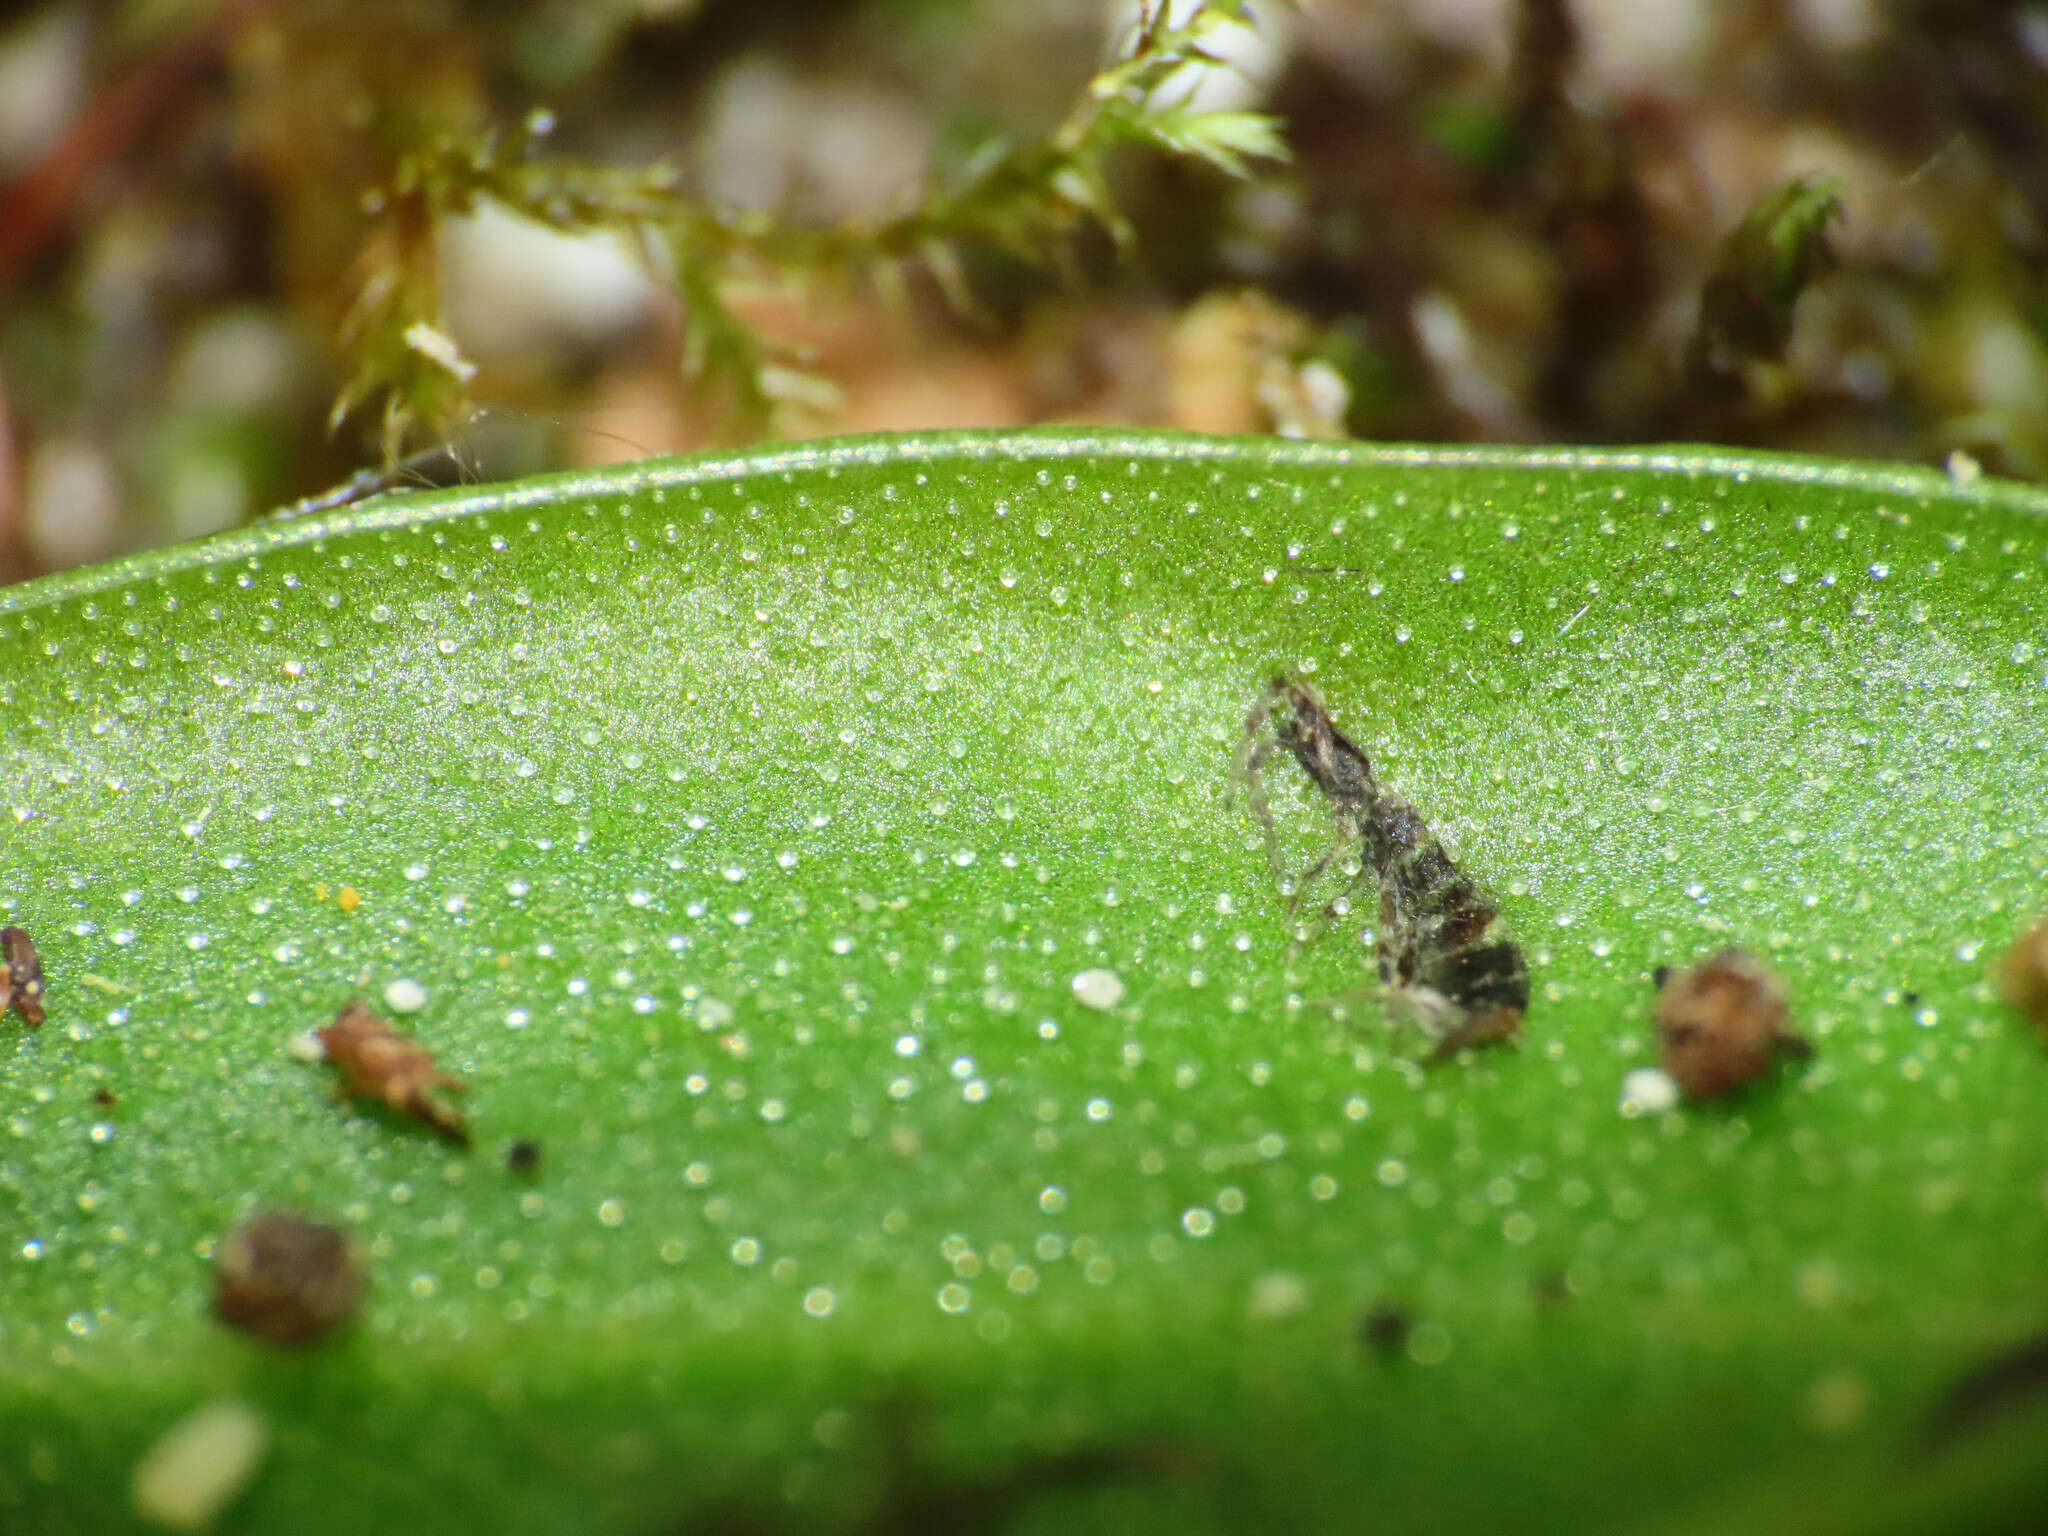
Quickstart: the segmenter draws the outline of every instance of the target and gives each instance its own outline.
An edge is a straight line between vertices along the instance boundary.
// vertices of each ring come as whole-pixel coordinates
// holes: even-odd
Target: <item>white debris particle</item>
[[[1094,1009],[1107,1010],[1116,1006],[1125,997],[1126,987],[1117,972],[1104,968],[1091,968],[1074,975],[1071,985],[1075,996],[1080,1003]]]
[[[388,1008],[395,1014],[409,1014],[418,1012],[425,1008],[428,998],[426,990],[418,981],[408,978],[401,978],[391,982],[384,990],[384,1000]]]
[[[324,1044],[316,1032],[308,1030],[291,1035],[285,1042],[285,1048],[290,1055],[302,1061],[317,1063],[324,1060],[326,1054]]]
[[[163,1434],[136,1465],[131,1481],[131,1503],[138,1516],[176,1531],[204,1531],[244,1489],[256,1471],[267,1448],[268,1428],[262,1416],[251,1405],[231,1399],[216,1399],[192,1411]]]
[[[697,1001],[695,1012],[699,1026],[704,1029],[719,1029],[731,1024],[736,1014],[731,1004],[717,997],[706,995]]]
[[[1676,1107],[1680,1096],[1677,1081],[1656,1067],[1632,1070],[1624,1077],[1619,1104],[1620,1113],[1626,1117],[1662,1114]]]

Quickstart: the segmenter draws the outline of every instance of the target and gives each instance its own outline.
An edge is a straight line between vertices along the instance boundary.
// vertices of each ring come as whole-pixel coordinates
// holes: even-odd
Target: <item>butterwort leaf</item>
[[[1389,1530],[1856,1529],[1859,1509],[1942,1528],[1988,1499],[2040,1499],[2041,1458],[1910,1459],[1950,1385],[2044,1326],[2048,1060],[1986,973],[2048,895],[2048,669],[2040,626],[2048,526],[2039,492],[1925,472],[1713,451],[1436,450],[1068,430],[852,439],[404,496],[241,531],[0,592],[0,917],[38,947],[46,1024],[0,1018],[0,1528],[56,1533],[144,1529],[127,1490],[149,1446],[201,1404],[229,1397],[262,1415],[270,1450],[219,1528],[239,1532],[877,1531],[942,1517],[957,1529]],[[1377,894],[1335,866],[1291,899],[1230,776],[1252,706],[1276,676],[1301,681],[1478,888],[1528,966],[1520,1035],[1431,1066],[1376,981]],[[1654,975],[1734,947],[1770,966],[1811,1049],[1724,1098],[1647,1113],[1621,1083],[1657,1059]],[[265,1210],[334,1224],[366,1258],[368,1286],[350,1326],[288,1350],[223,1326],[212,1309],[222,1239]],[[409,1115],[338,1096],[313,1032],[358,996],[466,1090],[467,1149]],[[1306,871],[1332,846],[1330,806],[1283,755],[1261,786],[1284,867]]]

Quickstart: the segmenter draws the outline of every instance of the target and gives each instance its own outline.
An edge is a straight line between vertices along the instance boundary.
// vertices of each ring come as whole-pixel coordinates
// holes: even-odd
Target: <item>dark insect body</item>
[[[538,1172],[541,1164],[541,1149],[539,1143],[530,1139],[518,1139],[511,1142],[507,1148],[505,1158],[507,1169],[516,1174],[530,1175]]]
[[[1528,1007],[1529,979],[1522,952],[1514,942],[1489,933],[1499,909],[1476,881],[1459,869],[1411,803],[1379,785],[1367,754],[1339,730],[1313,689],[1277,676],[1261,694],[1246,720],[1246,734],[1233,766],[1264,833],[1270,862],[1282,877],[1274,823],[1263,781],[1264,765],[1280,751],[1288,751],[1329,804],[1339,835],[1333,848],[1292,883],[1297,895],[1355,843],[1365,855],[1357,881],[1375,880],[1379,891],[1379,976],[1397,1002],[1435,1041],[1432,1061],[1515,1034]],[[1325,923],[1334,914],[1334,903],[1322,913]]]
[[[327,1060],[342,1071],[340,1096],[376,1101],[426,1123],[451,1141],[468,1146],[469,1133],[462,1114],[445,1099],[445,1091],[466,1092],[466,1082],[436,1068],[428,1048],[399,1032],[358,998],[345,1005],[330,1025],[316,1032]]]
[[[216,1313],[224,1322],[275,1344],[305,1343],[347,1321],[358,1310],[368,1280],[359,1248],[342,1229],[304,1217],[279,1212],[256,1215],[222,1240],[217,1255]]]
[[[19,1013],[28,1026],[39,1027],[45,1022],[45,1014],[41,1002],[44,986],[40,959],[33,941],[25,930],[16,926],[0,927],[0,1016],[10,1008]]]

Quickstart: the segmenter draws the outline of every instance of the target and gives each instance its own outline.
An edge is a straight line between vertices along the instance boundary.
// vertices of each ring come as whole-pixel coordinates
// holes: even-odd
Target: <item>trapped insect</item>
[[[426,1123],[450,1140],[467,1147],[470,1135],[462,1114],[447,1101],[444,1091],[465,1092],[468,1085],[460,1078],[437,1069],[427,1048],[397,1030],[359,999],[352,999],[340,1010],[332,1024],[314,1032],[328,1060],[342,1071],[340,1096],[377,1101]]]
[[[1667,977],[1656,1005],[1656,1026],[1663,1045],[1661,1068],[1691,1098],[1714,1097],[1763,1075],[1780,1052],[1803,1057],[1811,1053],[1810,1043],[1787,1027],[1788,999],[1782,982],[1753,956],[1741,949],[1722,951],[1700,964]]]
[[[1290,753],[1330,806],[1338,837],[1329,851],[1292,881],[1291,908],[1306,888],[1356,845],[1363,853],[1359,873],[1343,895],[1371,880],[1379,887],[1379,976],[1397,1010],[1416,1021],[1435,1044],[1429,1059],[1441,1060],[1465,1049],[1515,1035],[1529,1003],[1528,973],[1520,947],[1489,932],[1499,911],[1480,886],[1457,866],[1411,803],[1379,785],[1367,754],[1337,728],[1319,696],[1309,686],[1277,676],[1265,687],[1248,715],[1233,771],[1264,834],[1269,863],[1286,884],[1264,773],[1266,762],[1283,750]],[[1335,901],[1320,914],[1326,924],[1337,909]]]
[[[39,955],[29,933],[17,926],[0,927],[0,1016],[12,1007],[29,1026],[38,1027],[44,1023],[45,1015],[41,1000],[45,988]]]

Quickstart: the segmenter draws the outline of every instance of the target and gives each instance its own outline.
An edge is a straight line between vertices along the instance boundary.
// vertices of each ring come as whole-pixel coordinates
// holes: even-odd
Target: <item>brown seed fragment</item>
[[[28,933],[17,925],[0,928],[0,1016],[11,1006],[31,1026],[41,1026],[46,1018],[41,1001],[44,985],[39,955]]]
[[[443,1091],[466,1092],[465,1081],[435,1068],[431,1053],[412,1038],[400,1033],[359,999],[353,999],[342,1008],[331,1025],[316,1031],[327,1060],[341,1070],[340,1096],[372,1100],[418,1119],[460,1145],[469,1145],[469,1133],[462,1115],[443,1097]]]
[[[2000,961],[1996,974],[2001,993],[2015,1010],[2048,1033],[2048,918],[2044,918],[2023,934]]]
[[[1657,1030],[1663,1045],[1662,1068],[1690,1098],[1713,1098],[1764,1074],[1779,1051],[1803,1056],[1811,1053],[1807,1040],[1786,1028],[1787,998],[1783,984],[1753,956],[1742,950],[1727,950],[1670,977],[1659,998],[1656,1011]]]
[[[282,1213],[260,1213],[224,1238],[217,1253],[216,1313],[224,1322],[276,1344],[303,1343],[347,1321],[357,1311],[368,1281],[360,1250],[343,1230],[305,1217]]]

